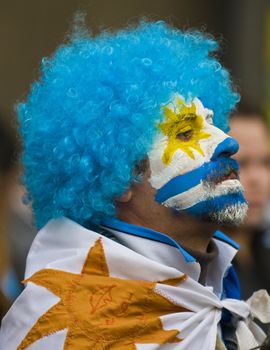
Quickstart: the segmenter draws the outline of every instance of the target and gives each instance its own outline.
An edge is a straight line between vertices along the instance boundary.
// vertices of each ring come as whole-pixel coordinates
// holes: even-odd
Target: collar
[[[138,253],[144,256],[167,266],[173,267],[188,275],[196,281],[198,281],[201,273],[201,267],[199,261],[182,247],[174,240],[170,237],[164,234],[145,227],[134,225],[115,218],[108,217],[103,219],[101,227],[109,232],[116,238],[118,242]],[[218,253],[216,257],[209,263],[206,281],[206,286],[212,287],[214,291],[217,295],[221,296],[223,289],[223,279],[227,271],[231,267],[231,262],[239,248],[238,244],[232,240],[220,231],[217,231],[213,237],[213,241],[217,247]]]

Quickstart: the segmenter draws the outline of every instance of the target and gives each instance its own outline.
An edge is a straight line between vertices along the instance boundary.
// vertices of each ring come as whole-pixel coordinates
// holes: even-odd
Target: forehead
[[[246,155],[250,155],[258,156],[261,154],[269,154],[269,145],[267,128],[263,121],[257,118],[251,118],[245,119],[245,116],[233,118],[230,122],[231,131],[230,129],[230,135],[237,140],[240,146],[238,156]]]
[[[190,102],[186,102],[184,98],[180,95],[178,94],[174,94],[171,99],[172,100],[168,103],[163,105],[163,109],[165,117],[166,116],[170,118],[168,119],[175,119],[170,117],[170,111],[174,114],[178,116],[178,118],[174,120],[180,122],[186,119],[187,118],[179,118],[179,116],[192,115],[200,116],[204,119],[208,118],[213,117],[213,111],[210,109],[206,108],[200,100],[199,98],[195,98]]]

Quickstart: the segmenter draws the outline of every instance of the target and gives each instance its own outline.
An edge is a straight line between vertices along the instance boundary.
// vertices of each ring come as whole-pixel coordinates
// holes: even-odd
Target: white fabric
[[[114,230],[110,228],[106,227],[106,230],[111,232],[118,242],[129,248],[134,251],[150,259],[160,263],[167,266],[173,267],[178,270],[184,273],[189,275],[194,280],[198,281],[200,274],[201,269],[198,262],[191,262],[187,263],[183,255],[179,253],[178,248],[156,241],[151,240],[137,236],[126,234],[119,231]]]
[[[199,262],[187,262],[183,256],[176,247],[159,242],[136,236],[123,233],[123,232],[106,227],[106,230],[110,231],[117,240],[124,245],[134,251],[148,258],[164,265],[173,267],[189,276],[194,280],[198,282],[201,270]],[[208,264],[208,272],[206,278],[206,285],[210,286],[218,297],[221,297],[223,286],[223,279],[227,271],[231,267],[231,262],[238,250],[224,242],[214,238],[214,240],[218,250],[218,255]]]
[[[160,281],[181,276],[182,272],[172,267],[166,266],[141,255],[124,246],[104,237],[97,233],[86,229],[67,219],[52,221],[42,230],[38,234],[32,245],[27,261],[26,278],[30,276],[37,271],[44,268],[50,268],[59,269],[75,273],[80,273],[89,249],[101,237],[109,270],[110,276],[126,279],[153,281]],[[190,277],[178,287],[162,284],[157,284],[155,292],[165,297],[177,305],[183,306],[192,311],[186,312],[169,314],[161,317],[164,330],[175,329],[181,331],[180,337],[185,339],[181,343],[161,345],[153,344],[136,344],[137,350],[152,350],[156,349],[169,350],[214,350],[216,341],[217,329],[221,316],[223,307],[244,319],[238,324],[237,333],[239,340],[239,350],[247,350],[245,340],[254,337],[255,341],[259,341],[264,337],[263,333],[258,332],[250,318],[255,314],[252,305],[263,299],[267,308],[269,304],[269,298],[263,294],[263,298],[259,295],[247,303],[231,299],[220,300],[210,287],[204,287]],[[26,288],[3,320],[0,335],[0,350],[15,350],[22,340],[38,319],[42,315],[60,299],[45,288],[37,286],[32,283],[28,283]],[[39,340],[27,348],[30,350],[62,350],[66,335],[66,329]]]

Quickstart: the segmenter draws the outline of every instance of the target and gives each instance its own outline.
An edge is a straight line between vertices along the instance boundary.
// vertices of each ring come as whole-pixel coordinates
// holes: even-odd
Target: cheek
[[[157,144],[149,154],[149,159],[151,172],[150,181],[152,188],[159,189],[167,183],[172,179],[177,176],[185,174],[192,170],[193,170],[204,164],[206,158],[198,153],[195,155],[195,159],[193,159],[180,149],[175,152],[171,162],[168,166],[163,162],[162,158],[164,151],[166,147],[166,142],[161,143]]]
[[[162,159],[164,152],[168,144],[167,138],[163,136],[159,136],[153,147],[152,151],[148,154],[150,163],[151,175],[149,180],[152,187],[158,190],[172,179],[180,175],[186,174],[195,169],[210,161],[213,154],[218,144],[226,139],[228,136],[214,126],[210,126],[204,130],[211,135],[209,138],[200,140],[199,143],[202,153],[197,151],[190,146],[193,151],[194,159],[181,149],[180,148],[175,151],[171,161],[167,166]]]

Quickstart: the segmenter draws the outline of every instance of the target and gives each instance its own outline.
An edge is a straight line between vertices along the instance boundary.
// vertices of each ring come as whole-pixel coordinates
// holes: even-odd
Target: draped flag
[[[252,321],[252,315],[269,322],[269,298],[265,293],[261,292],[247,302],[231,299],[220,300],[213,292],[211,287],[204,287],[181,272],[171,267],[166,266],[149,259],[95,232],[90,231],[67,219],[52,220],[52,221],[38,233],[28,256],[25,282],[26,287],[3,321],[0,336],[0,349],[19,350],[74,350],[86,349],[149,350],[161,349],[168,350],[211,350],[215,349],[221,312],[223,307],[241,318],[236,333],[241,349],[248,349],[247,343],[252,346],[262,343],[265,335]],[[259,312],[258,307],[263,299],[264,306]],[[260,314],[255,315],[252,308]]]

